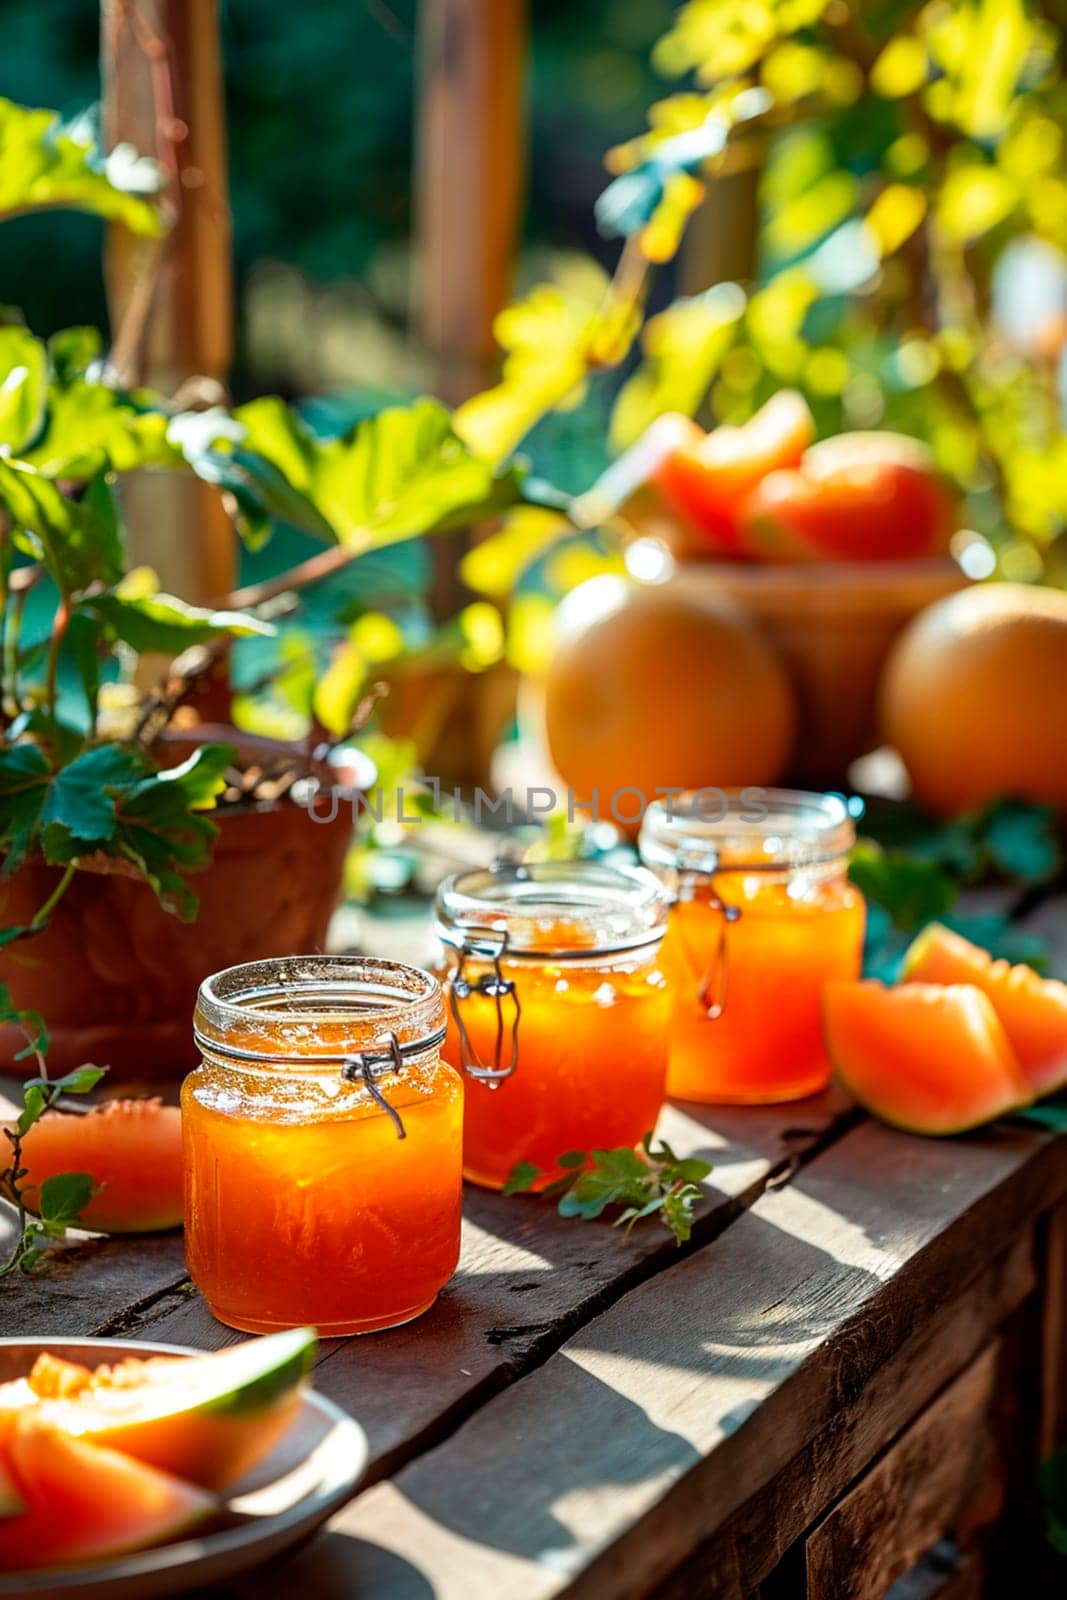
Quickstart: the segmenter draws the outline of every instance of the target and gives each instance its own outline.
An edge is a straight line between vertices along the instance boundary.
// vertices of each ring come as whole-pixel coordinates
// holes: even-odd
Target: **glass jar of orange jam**
[[[640,839],[641,858],[658,872],[674,897],[662,960],[674,993],[668,1080],[671,1096],[709,1102],[764,1103],[800,1098],[825,1088],[831,1073],[821,1037],[821,992],[826,981],[860,975],[865,914],[862,896],[847,878],[848,855],[855,838],[853,820],[839,797],[784,790],[754,789],[740,791],[707,790],[652,805],[646,813]]]
[[[455,1269],[460,1247],[463,1081],[440,1057],[445,1022],[441,988],[434,977],[396,962],[362,958],[295,957],[240,965],[211,977],[200,987],[194,1029],[203,1061],[182,1086],[186,1248],[189,1271],[216,1318],[252,1333],[313,1323],[324,1336],[365,1332],[405,1323],[428,1309]]]
[[[667,896],[653,873],[580,861],[474,870],[449,879],[438,892],[436,927],[444,952],[442,973],[449,1011],[445,1057],[465,1073],[464,1172],[469,1181],[500,1189],[518,1164],[531,1164],[545,1175],[532,1186],[538,1189],[562,1174],[557,1158],[570,1152],[635,1145],[655,1126],[664,1095],[670,998],[657,956],[666,925]]]

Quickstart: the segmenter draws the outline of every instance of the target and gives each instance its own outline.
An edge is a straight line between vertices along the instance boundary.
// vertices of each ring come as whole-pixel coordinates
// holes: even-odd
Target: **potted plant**
[[[7,312],[0,335],[0,1064],[8,1067],[50,1033],[50,1064],[60,1071],[92,1058],[138,1078],[172,1074],[190,1064],[189,1020],[197,986],[210,970],[261,956],[320,948],[336,897],[352,822],[351,804],[315,806],[326,787],[348,802],[373,776],[347,739],[360,725],[364,686],[347,673],[345,691],[299,741],[274,739],[232,726],[225,664],[235,638],[272,632],[278,608],[373,547],[464,524],[509,504],[521,494],[521,474],[486,464],[456,437],[447,410],[429,399],[385,410],[336,438],[319,439],[280,401],[266,398],[232,410],[182,411],[157,393],[116,387],[98,335],[76,328],[42,343]],[[222,493],[240,538],[258,546],[282,518],[321,540],[323,551],[280,577],[205,609],[160,592],[153,573],[129,564],[122,520],[122,476],[141,469],[195,473]],[[6,140],[26,155],[22,206],[67,203],[101,211],[149,232],[158,225],[149,202],[118,187],[83,138],[65,133],[55,116],[2,104]]]

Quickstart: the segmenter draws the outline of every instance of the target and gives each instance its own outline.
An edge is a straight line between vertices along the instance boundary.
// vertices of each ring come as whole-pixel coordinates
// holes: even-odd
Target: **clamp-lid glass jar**
[[[545,1175],[534,1188],[560,1175],[557,1159],[567,1152],[636,1145],[654,1126],[663,1101],[670,1001],[657,956],[666,925],[668,900],[656,876],[644,870],[578,861],[509,866],[463,873],[447,880],[438,891],[436,929],[444,951],[443,980],[449,1011],[445,1057],[465,1073],[464,1170],[470,1181],[499,1189],[518,1164],[532,1164]]]
[[[366,958],[295,957],[244,964],[211,977],[200,987],[194,1030],[204,1060],[182,1087],[186,1184],[186,1251],[190,1274],[219,1320],[253,1333],[312,1323],[324,1334],[365,1332],[406,1322],[428,1309],[455,1268],[459,1253],[463,1082],[439,1057],[445,1029],[442,993],[436,978],[400,963]]]
[[[846,803],[836,796],[777,789],[708,790],[653,804],[646,814],[640,838],[641,858],[658,873],[675,897],[662,959],[674,993],[668,1085],[671,1095],[700,1101],[758,1103],[800,1098],[826,1087],[830,1070],[821,1037],[821,993],[827,980],[859,976],[865,916],[862,895],[847,879],[848,855],[856,837]]]

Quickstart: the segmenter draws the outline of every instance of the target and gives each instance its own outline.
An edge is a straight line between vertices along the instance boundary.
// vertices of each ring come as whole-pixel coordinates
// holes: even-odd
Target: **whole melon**
[[[637,790],[650,802],[657,788],[734,787],[771,784],[781,776],[791,753],[796,726],[792,687],[772,647],[740,608],[725,597],[688,592],[683,578],[649,586],[607,576],[590,579],[567,596],[558,613],[557,637],[546,683],[546,730],[552,761],[579,801],[598,791],[601,816],[608,816],[611,797],[623,790]],[[630,794],[618,804],[628,815],[638,804]]]
[[[967,588],[938,601],[919,614],[895,643],[884,672],[880,695],[883,732],[904,761],[918,802],[937,815],[954,816],[1006,795],[1067,808],[1067,592],[1005,582]]]

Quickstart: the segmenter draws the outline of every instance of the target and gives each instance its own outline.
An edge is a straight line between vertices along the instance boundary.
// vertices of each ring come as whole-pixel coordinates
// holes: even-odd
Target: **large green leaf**
[[[449,412],[436,401],[421,398],[408,407],[387,408],[340,437],[321,441],[280,399],[264,398],[237,409],[233,416],[246,429],[243,441],[230,452],[212,451],[222,485],[318,535],[358,551],[467,524],[506,508],[521,497],[517,473],[499,473],[464,444],[454,430]],[[279,505],[277,496],[283,488],[288,498]],[[312,510],[301,516],[300,501]]]
[[[35,744],[23,743],[0,750],[0,849],[4,853],[3,872],[7,876],[20,865],[32,847],[46,795],[49,767],[43,752]]]
[[[19,324],[0,327],[0,449],[18,455],[39,430],[43,419],[47,389],[48,363],[44,346]]]
[[[273,635],[274,627],[242,613],[194,607],[170,595],[159,593],[145,595],[123,594],[120,590],[91,595],[82,604],[82,609],[93,613],[102,620],[113,637],[121,640],[139,653],[152,652],[174,655],[194,644],[206,642],[225,632],[234,636]]]
[[[63,593],[78,592],[96,581],[110,586],[121,578],[124,558],[123,542],[112,493],[102,474],[92,478],[78,500],[64,495],[49,479],[22,462],[0,459],[0,504],[9,516],[17,548],[43,563]]]
[[[156,163],[136,156],[129,146],[120,146],[109,157],[102,156],[87,118],[66,125],[56,111],[27,108],[0,98],[0,217],[39,209],[64,208],[87,211],[110,220],[122,222],[134,232],[149,237],[162,233],[162,216],[148,197],[160,189],[163,180]]]

